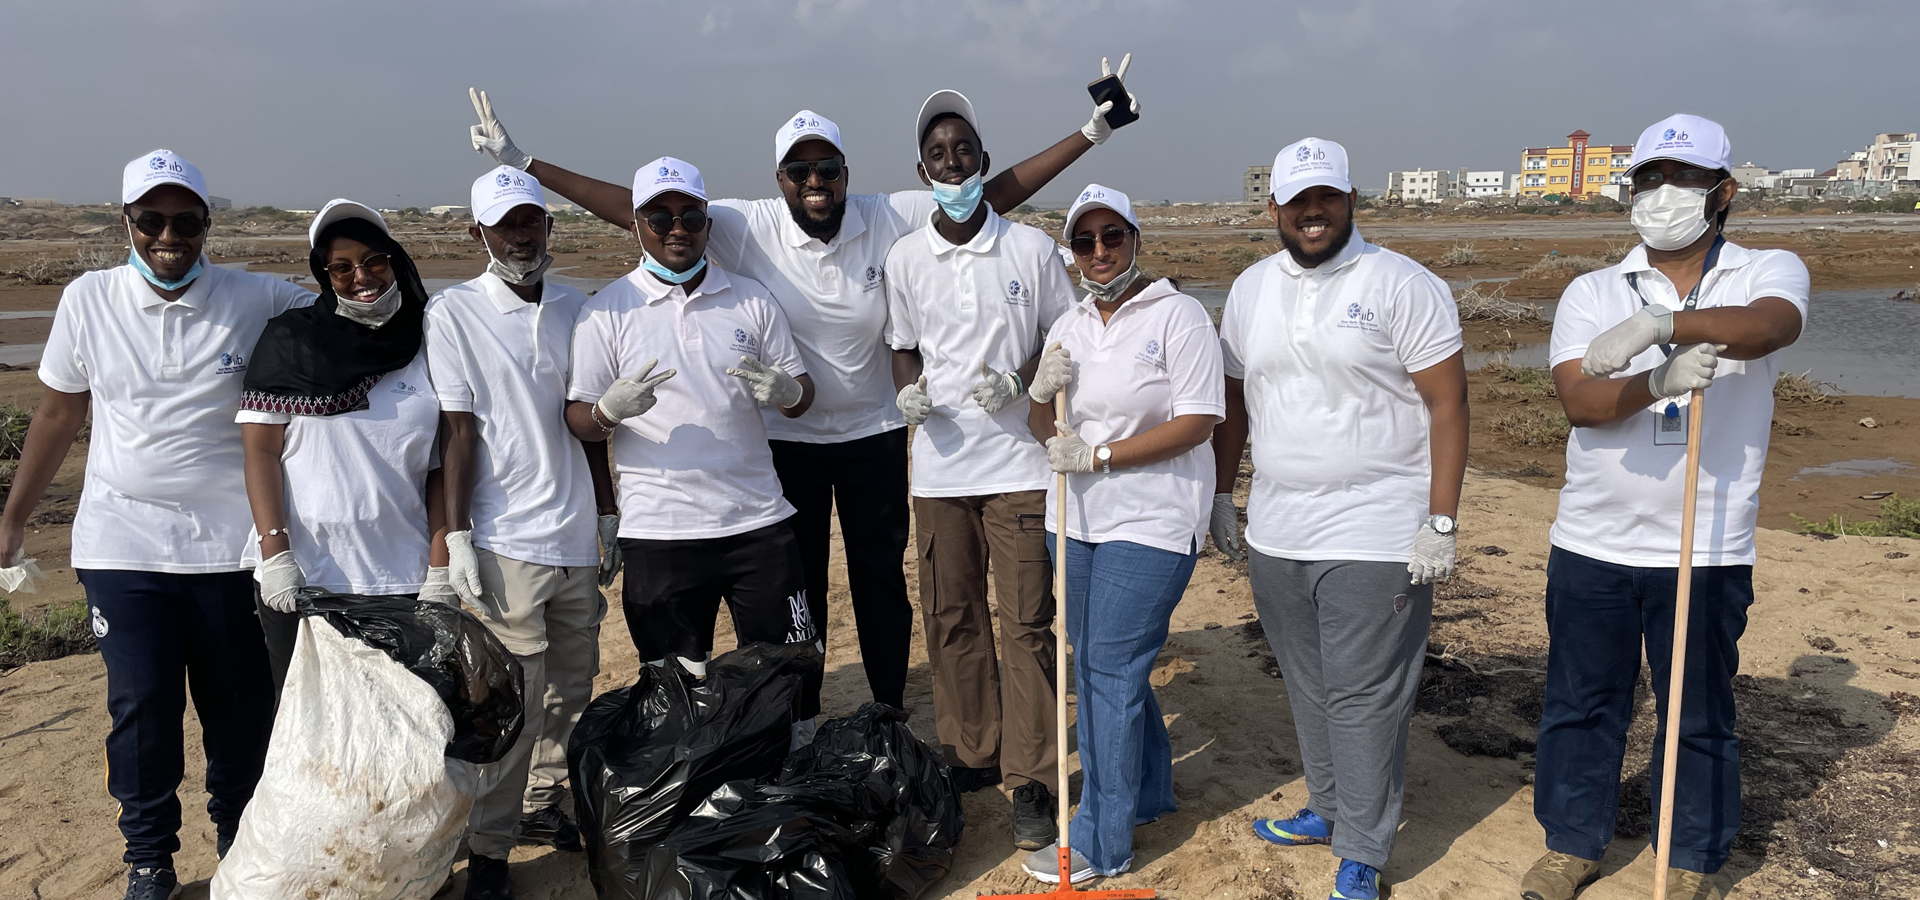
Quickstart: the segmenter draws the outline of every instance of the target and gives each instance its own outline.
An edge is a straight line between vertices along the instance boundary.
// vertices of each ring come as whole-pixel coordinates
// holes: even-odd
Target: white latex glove
[[[449,564],[446,568],[449,582],[456,595],[465,602],[477,604],[484,590],[481,580],[477,556],[473,546],[471,532],[464,529],[446,534],[445,542],[449,555]]]
[[[1669,358],[1650,372],[1649,387],[1655,398],[1665,399],[1685,394],[1696,388],[1703,389],[1712,383],[1719,353],[1727,349],[1726,345],[1699,343],[1677,348]]]
[[[37,593],[38,582],[46,580],[47,576],[38,568],[36,558],[23,558],[23,550],[17,549],[12,560],[5,568],[0,568],[0,590],[9,593]]]
[[[599,515],[597,525],[601,551],[601,559],[598,575],[598,582],[601,587],[607,587],[613,584],[623,565],[622,553],[618,541],[618,531],[620,519],[619,514]]]
[[[670,369],[658,375],[650,374],[659,362],[656,358],[646,363],[638,374],[615,381],[595,404],[601,417],[607,424],[617,424],[625,419],[643,415],[653,407],[657,401],[653,391],[657,386],[675,375],[677,370]]]
[[[1646,306],[1621,323],[1609,328],[1590,343],[1582,362],[1581,372],[1591,377],[1605,377],[1627,369],[1634,358],[1655,345],[1667,343],[1671,340],[1673,331],[1671,310],[1662,306]]]
[[[422,601],[441,603],[456,608],[461,606],[460,598],[450,583],[449,569],[445,567],[429,567],[426,579],[417,598]]]
[[[1237,562],[1246,560],[1245,548],[1241,535],[1237,510],[1231,493],[1216,493],[1213,499],[1209,530],[1217,549],[1229,559]]]
[[[256,568],[255,577],[259,585],[264,604],[271,609],[283,613],[294,613],[297,592],[306,586],[304,577],[290,549],[261,561]]]
[[[1058,393],[1072,382],[1072,361],[1069,352],[1056,341],[1046,348],[1039,363],[1032,383],[1028,389],[1028,395],[1033,402],[1046,403],[1054,401]]]
[[[480,123],[470,127],[470,140],[475,152],[486,152],[499,163],[523,170],[527,169],[533,159],[517,148],[494,113],[486,92],[469,87],[470,98]]]
[[[1096,106],[1092,118],[1082,129],[1082,134],[1094,145],[1102,144],[1111,134],[1113,129],[1106,123],[1105,116],[1112,109],[1113,101],[1107,101]],[[1103,57],[1101,62],[1102,78],[1115,74],[1124,82],[1126,72],[1130,65],[1131,54],[1127,53],[1123,58],[1117,72],[1110,69],[1108,59]],[[1140,107],[1136,97],[1128,90],[1127,97],[1131,112],[1138,116]]]
[[[1014,373],[998,373],[983,362],[980,367],[981,380],[975,383],[971,390],[974,400],[989,414],[996,414],[1014,401],[1020,394],[1019,378]]]
[[[788,409],[799,403],[803,398],[804,392],[796,378],[775,367],[771,367],[752,357],[742,356],[740,366],[727,368],[726,373],[741,378],[749,384],[753,396],[758,403]]]
[[[922,425],[931,413],[932,403],[927,391],[927,378],[923,374],[917,381],[902,388],[897,394],[896,404],[901,411],[907,424],[915,426]]]
[[[1050,467],[1055,473],[1090,473],[1096,470],[1094,447],[1085,441],[1064,422],[1056,420],[1055,427],[1062,433],[1047,439],[1046,445]]]
[[[1430,524],[1423,523],[1416,536],[1408,569],[1413,584],[1418,585],[1430,584],[1451,577],[1456,566],[1456,534],[1441,534],[1435,531]]]

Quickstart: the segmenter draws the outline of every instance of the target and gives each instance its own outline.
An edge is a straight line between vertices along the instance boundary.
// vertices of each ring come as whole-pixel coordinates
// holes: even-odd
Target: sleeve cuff
[[[42,366],[37,374],[39,380],[48,387],[63,393],[85,393],[90,391],[90,386],[82,381],[70,381],[60,376],[54,374]]]
[[[1436,365],[1464,349],[1464,341],[1456,335],[1454,338],[1433,351],[1409,361],[1406,365],[1406,370],[1410,373],[1419,372]]]
[[[443,395],[438,397],[439,406],[442,411],[469,413],[474,412],[474,404],[471,397],[450,397]]]
[[[1587,344],[1578,346],[1566,348],[1552,354],[1549,359],[1549,368],[1556,367],[1566,362],[1583,359],[1588,348]]]
[[[1192,415],[1206,415],[1225,418],[1225,403],[1187,403],[1175,402],[1172,407],[1173,416]]]
[[[235,422],[239,424],[252,424],[285,425],[290,424],[292,420],[292,415],[284,413],[276,413],[253,410],[241,410],[236,415]]]

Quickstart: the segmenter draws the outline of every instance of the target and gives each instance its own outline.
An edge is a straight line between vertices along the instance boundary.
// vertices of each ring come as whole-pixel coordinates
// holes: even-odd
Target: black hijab
[[[289,310],[269,320],[255,345],[243,385],[241,409],[298,415],[330,416],[369,408],[368,393],[384,374],[406,366],[420,353],[427,296],[415,265],[403,248],[375,223],[359,218],[348,218],[332,223],[320,233],[310,254],[310,267],[322,290],[317,301],[310,306]],[[393,274],[403,298],[398,311],[378,329],[363,325],[336,312],[340,301],[325,270],[328,249],[334,237],[346,237],[390,256]]]

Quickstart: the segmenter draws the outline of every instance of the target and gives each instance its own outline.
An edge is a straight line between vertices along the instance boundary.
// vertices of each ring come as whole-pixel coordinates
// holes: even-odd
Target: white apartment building
[[[1445,194],[1448,173],[1441,171],[1417,169],[1410,171],[1390,172],[1388,190],[1389,196],[1397,196],[1402,202],[1435,202]]]

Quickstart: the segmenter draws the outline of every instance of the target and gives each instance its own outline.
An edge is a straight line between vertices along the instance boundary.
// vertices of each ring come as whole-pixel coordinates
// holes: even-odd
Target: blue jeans
[[[1651,764],[1654,813],[1660,796],[1677,568],[1634,568],[1600,561],[1554,547],[1549,558],[1546,610],[1550,641],[1548,671],[1536,766],[1535,813],[1546,834],[1547,849],[1591,860],[1600,860],[1614,835],[1626,734],[1633,715],[1633,697],[1644,643],[1659,721]],[[1739,667],[1737,642],[1744,631],[1753,596],[1750,565],[1693,568],[1688,641],[1671,855],[1673,867],[1704,873],[1717,872],[1726,861],[1741,818],[1739,758],[1732,679]]]
[[[1172,611],[1189,583],[1199,553],[1180,554],[1125,541],[1097,543],[1067,539],[1066,584],[1067,631],[1074,656],[1075,687],[1078,700],[1077,734],[1083,775],[1081,803],[1071,823],[1071,843],[1101,874],[1116,875],[1131,864],[1133,828],[1175,811],[1171,743],[1149,681],[1154,661],[1167,639]],[[1055,537],[1048,535],[1049,556],[1055,553]]]

